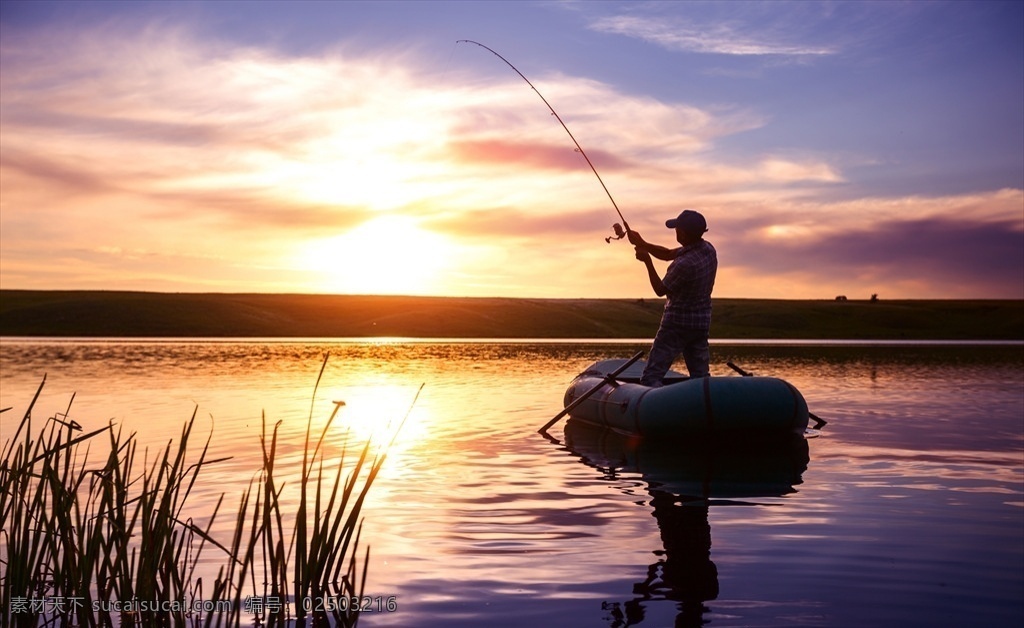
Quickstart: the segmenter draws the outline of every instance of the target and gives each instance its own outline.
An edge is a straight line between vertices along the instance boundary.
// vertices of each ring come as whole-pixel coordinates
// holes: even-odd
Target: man
[[[707,230],[706,219],[697,211],[685,210],[676,218],[665,222],[668,228],[675,229],[676,239],[682,247],[671,249],[648,243],[635,231],[628,231],[628,239],[635,247],[637,259],[645,263],[652,288],[658,296],[666,296],[668,300],[640,383],[654,387],[662,385],[662,380],[676,358],[682,353],[691,379],[710,376],[708,339],[711,317],[711,297],[717,270],[717,254],[713,246],[702,237]],[[652,257],[671,262],[663,279],[659,276],[653,265]]]

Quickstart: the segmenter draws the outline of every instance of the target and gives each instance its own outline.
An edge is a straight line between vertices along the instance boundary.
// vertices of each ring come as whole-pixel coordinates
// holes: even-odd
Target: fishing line
[[[577,152],[581,154],[597,178],[622,222],[626,231],[630,230],[627,222],[611,194],[594,165],[562,119],[552,106],[527,77],[502,55],[489,47],[473,40],[457,40],[456,44],[465,42],[474,44],[492,53],[504,62],[524,80],[534,91],[538,95],[572,140],[576,147]],[[615,228],[616,238],[606,238],[607,243],[612,239],[620,239],[626,235],[619,228]]]
[[[450,68],[453,57],[457,47],[458,40],[453,46],[441,77],[441,83],[446,78]]]

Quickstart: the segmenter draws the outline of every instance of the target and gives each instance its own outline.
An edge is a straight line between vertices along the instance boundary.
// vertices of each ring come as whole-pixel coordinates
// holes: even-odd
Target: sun
[[[299,256],[302,269],[317,275],[316,282],[318,290],[347,294],[423,295],[436,293],[444,284],[445,273],[452,267],[452,243],[444,236],[422,229],[406,218],[390,215],[372,219],[342,234],[304,244]]]

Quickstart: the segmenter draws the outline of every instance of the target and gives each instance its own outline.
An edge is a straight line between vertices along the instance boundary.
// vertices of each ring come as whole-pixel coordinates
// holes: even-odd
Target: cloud
[[[698,26],[681,19],[619,15],[594,19],[589,27],[596,31],[633,37],[652,43],[673,51],[739,56],[781,56],[796,57],[819,56],[835,54],[836,50],[831,47],[786,42],[776,37],[749,35],[750,27],[741,32],[735,27],[722,23],[711,26]]]
[[[467,140],[453,142],[446,150],[455,161],[476,164],[485,163],[510,166],[523,166],[544,170],[566,170],[579,171],[581,164],[585,164],[583,157],[570,146],[532,143],[501,140]],[[636,165],[607,151],[592,150],[587,152],[587,156],[596,167],[607,170],[626,169]]]
[[[612,231],[608,228],[615,217],[614,210],[609,206],[608,210],[600,209],[569,213],[552,211],[540,214],[529,212],[513,207],[494,207],[481,209],[468,213],[462,213],[435,217],[424,222],[425,227],[450,234],[477,239],[538,239],[545,242],[552,236],[574,236],[582,240],[588,238],[596,240],[598,234],[604,235],[604,231]]]
[[[254,192],[250,194],[235,191],[220,193],[212,191],[204,192],[163,193],[153,199],[160,202],[148,213],[156,220],[178,224],[189,222],[198,222],[214,227],[225,229],[232,233],[277,230],[299,237],[305,234],[317,233],[327,229],[341,230],[359,225],[375,216],[375,212],[365,208],[290,201],[286,198],[276,198],[269,191],[265,193]]]
[[[721,262],[735,276],[762,277],[787,297],[785,285],[820,286],[823,297],[828,291],[909,295],[917,298],[1024,297],[1024,217],[1020,212],[1024,199],[1022,190],[1003,190],[992,193],[946,198],[863,199],[855,202],[812,205],[803,202],[784,204],[774,210],[740,217],[721,211],[709,215],[710,237],[719,246]]]
[[[756,171],[758,177],[764,180],[783,182],[789,183],[793,182],[810,181],[833,183],[843,182],[843,178],[832,165],[821,162],[797,162],[780,158],[770,157],[761,161]]]
[[[400,101],[396,96],[408,82],[390,64],[346,59],[279,59],[246,49],[224,51],[184,37],[181,33],[145,30],[140,35],[112,37],[111,50],[99,55],[97,40],[108,34],[101,30],[69,33],[57,48],[67,55],[18,54],[16,46],[4,47],[3,167],[10,176],[30,176],[43,185],[97,192],[118,191],[141,202],[194,200],[207,211],[233,211],[229,196],[235,194],[239,202],[299,206],[304,195],[311,205],[346,204],[344,190],[362,189],[360,201],[368,195],[366,169],[376,150],[398,150],[418,137],[398,116],[387,124],[410,133],[403,138],[387,132],[380,120]],[[46,38],[25,49],[47,50]],[[210,195],[212,202],[202,202],[201,195]],[[335,88],[347,80],[350,89]]]
[[[513,75],[486,88],[437,86],[400,56],[327,54],[321,57],[289,58],[247,48],[230,48],[194,39],[183,29],[137,28],[134,35],[115,34],[106,29],[51,33],[21,47],[14,39],[4,50],[3,168],[8,176],[33,176],[41,189],[57,187],[119,195],[121,202],[149,207],[148,215],[186,220],[189,208],[231,222],[245,214],[249,227],[304,228],[339,214],[367,211],[405,211],[431,201],[461,208],[491,205],[494,197],[528,205],[554,191],[587,199],[597,184],[571,143],[532,91]],[[592,80],[552,75],[535,82],[562,111],[599,171],[625,171],[642,188],[690,169],[707,173],[717,169],[700,155],[721,137],[758,127],[764,120],[748,110],[726,108],[713,113],[688,105],[626,94]],[[27,185],[4,192],[27,199]],[[718,167],[721,179],[737,175],[737,171]],[[45,204],[62,205],[60,197],[51,196]],[[495,165],[508,171],[495,176]]]
[[[94,194],[112,191],[117,188],[110,179],[78,162],[71,160],[49,157],[34,151],[28,151],[13,147],[9,148],[5,147],[0,174],[7,182],[7,190],[19,187],[23,180],[25,186],[37,185],[44,183],[58,186],[64,194]]]

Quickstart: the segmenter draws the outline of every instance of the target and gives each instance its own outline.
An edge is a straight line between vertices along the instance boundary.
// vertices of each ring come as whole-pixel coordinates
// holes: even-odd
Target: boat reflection
[[[647,567],[647,578],[633,585],[633,598],[624,602],[603,602],[610,625],[616,628],[641,624],[645,618],[645,605],[650,601],[669,600],[677,603],[675,626],[699,626],[704,624],[705,602],[716,599],[719,593],[718,570],[711,558],[711,531],[708,515],[710,506],[753,505],[752,499],[781,496],[795,492],[809,461],[807,441],[798,437],[783,440],[766,447],[764,442],[753,443],[712,441],[681,443],[660,441],[651,443],[571,419],[565,425],[565,445],[585,464],[613,479],[620,473],[639,474],[645,485],[662,540],[662,548],[654,552],[658,560]]]

